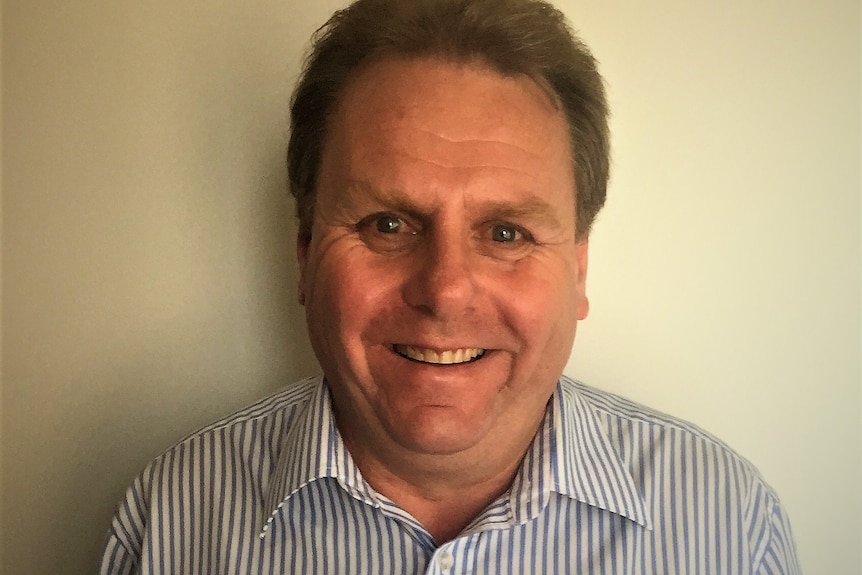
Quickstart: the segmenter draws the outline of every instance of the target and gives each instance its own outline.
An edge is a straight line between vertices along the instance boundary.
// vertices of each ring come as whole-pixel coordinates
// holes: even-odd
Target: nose
[[[461,316],[474,306],[477,287],[477,262],[473,256],[469,240],[455,230],[443,230],[438,233],[433,234],[424,241],[421,249],[414,251],[410,257],[414,258],[411,268],[412,272],[404,287],[404,299],[408,305],[436,318],[451,319]]]

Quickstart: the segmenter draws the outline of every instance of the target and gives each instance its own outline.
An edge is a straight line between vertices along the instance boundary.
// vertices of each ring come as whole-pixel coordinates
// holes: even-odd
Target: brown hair
[[[291,192],[295,198],[301,238],[311,238],[317,178],[326,135],[327,121],[349,77],[365,63],[387,56],[420,57],[439,57],[458,62],[480,62],[505,76],[527,75],[548,92],[563,110],[569,126],[575,167],[577,232],[579,238],[587,237],[592,223],[604,203],[609,172],[609,151],[608,111],[603,82],[590,51],[568,26],[562,13],[543,0],[359,0],[337,12],[316,32],[291,104],[291,134],[288,149],[288,173]]]

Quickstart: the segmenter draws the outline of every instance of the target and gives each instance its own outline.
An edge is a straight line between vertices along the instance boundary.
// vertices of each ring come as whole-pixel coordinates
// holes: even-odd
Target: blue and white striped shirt
[[[326,385],[320,377],[302,381],[186,438],[150,464],[129,489],[114,518],[100,567],[102,575],[341,574],[581,574],[588,575],[757,574],[799,574],[789,523],[775,495],[752,466],[719,441],[690,425],[563,377],[549,405],[546,416],[508,492],[495,501],[454,540],[439,545],[415,519],[370,487],[363,479],[337,431]]]

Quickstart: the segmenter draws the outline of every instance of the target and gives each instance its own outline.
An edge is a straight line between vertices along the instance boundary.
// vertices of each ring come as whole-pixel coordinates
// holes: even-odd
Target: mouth
[[[406,345],[396,344],[392,348],[397,354],[407,359],[418,362],[423,363],[439,365],[451,365],[462,364],[476,361],[482,358],[486,354],[486,349],[476,348],[461,348],[449,350],[437,351],[432,349],[422,348]]]

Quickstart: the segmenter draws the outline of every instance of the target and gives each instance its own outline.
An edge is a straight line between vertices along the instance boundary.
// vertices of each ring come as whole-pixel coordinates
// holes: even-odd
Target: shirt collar
[[[621,453],[608,435],[600,415],[578,390],[575,382],[563,375],[552,401],[552,420],[556,429],[553,435],[557,444],[555,456],[556,462],[554,477],[557,492],[592,506],[597,507],[627,518],[652,531],[652,523],[647,511],[646,502],[631,473],[624,463]]]
[[[335,478],[349,494],[377,508],[380,504],[376,494],[362,478],[358,468],[350,455],[336,426],[328,387],[323,377],[318,377],[309,399],[300,407],[300,411],[287,423],[289,427],[282,440],[273,472],[265,489],[260,528],[261,537],[265,534],[269,525],[284,503],[296,492],[310,483],[325,478]]]
[[[564,376],[551,399],[543,422],[526,456],[512,486],[512,517],[516,524],[531,519],[547,504],[548,493],[554,492],[628,518],[649,529],[651,524],[643,497],[604,429],[597,413],[578,391],[574,383]],[[265,492],[261,521],[261,537],[281,507],[293,494],[309,483],[327,477],[337,479],[343,488],[354,497],[374,507],[382,505],[377,494],[362,478],[337,429],[327,384],[321,376],[308,400],[293,420],[293,424],[284,436],[274,470]]]

